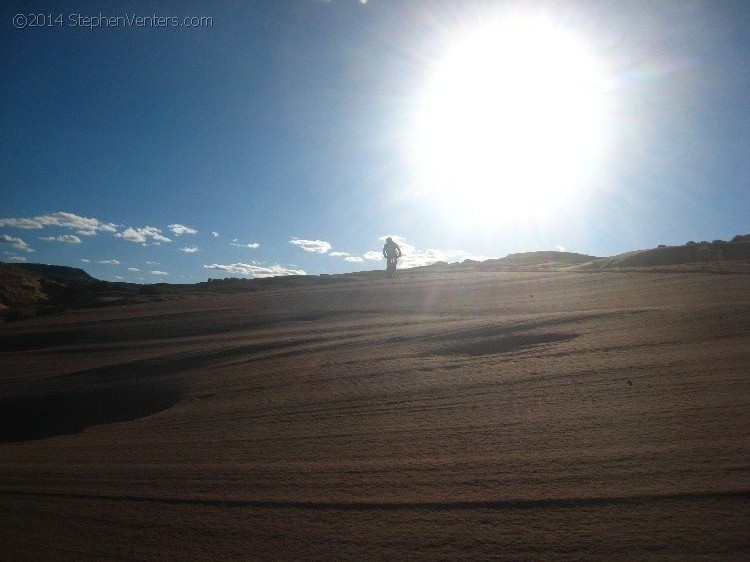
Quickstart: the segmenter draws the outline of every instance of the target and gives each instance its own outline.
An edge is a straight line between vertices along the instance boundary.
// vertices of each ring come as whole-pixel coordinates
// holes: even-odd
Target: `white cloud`
[[[364,254],[363,253],[363,258],[366,260],[378,261],[383,259],[382,252],[374,251],[369,251]]]
[[[141,243],[146,243],[146,236],[131,227],[129,227],[124,232],[116,234],[116,237],[132,242]]]
[[[14,248],[18,250],[22,250],[28,252],[34,252],[35,250],[28,246],[28,244],[20,238],[16,237],[12,237],[8,235],[0,235],[0,243],[9,245]]]
[[[429,249],[423,251],[418,249],[413,245],[409,243],[405,237],[397,235],[389,235],[399,246],[402,252],[402,256],[399,261],[399,266],[405,269],[416,267],[431,265],[438,262],[444,262],[453,263],[471,259],[477,261],[483,261],[491,258],[486,256],[476,255],[464,250],[451,250]],[[382,254],[371,250],[364,255],[366,259],[382,259]],[[378,239],[384,242],[389,236],[383,236]]]
[[[560,245],[556,245],[555,248],[557,251],[562,252],[566,252],[566,248],[564,246]]]
[[[346,258],[345,256],[345,261],[355,263],[361,263],[365,261],[362,257],[354,256],[347,256]]]
[[[401,250],[403,255],[409,254],[413,254],[417,252],[417,248],[409,243],[407,242],[406,238],[398,235],[386,235],[379,238],[380,242],[385,242],[390,236],[396,244],[398,244]]]
[[[385,242],[388,238],[392,238],[392,240],[399,244],[403,244],[406,243],[406,238],[399,235],[391,234],[387,235],[383,235],[378,238],[381,242]]]
[[[286,268],[278,264],[271,266],[265,266],[255,263],[251,264],[237,263],[226,265],[217,264],[209,265],[204,265],[204,268],[224,271],[228,273],[237,274],[258,278],[262,278],[278,276],[301,275],[306,275],[305,271]]]
[[[431,265],[438,262],[447,261],[445,253],[439,250],[433,249],[429,249],[423,252],[415,251],[409,254],[404,254],[400,260],[401,267],[405,268],[417,267]]]
[[[25,218],[6,218],[4,219],[0,219],[0,227],[6,227],[24,229],[42,229],[43,226],[38,220]]]
[[[26,257],[18,256],[12,256],[11,258],[10,256],[10,261],[15,262],[26,262],[27,260],[27,258]]]
[[[85,258],[83,258],[82,257],[81,262],[86,263],[90,263],[90,260]]]
[[[331,252],[327,255],[334,257],[343,257],[350,256],[350,254],[346,252],[334,251],[332,252]]]
[[[147,226],[143,228],[136,229],[129,227],[121,233],[117,233],[115,236],[131,242],[145,244],[151,239],[152,243],[163,242],[171,242],[171,240],[161,234],[161,230],[154,227]]]
[[[129,267],[128,270],[128,271],[135,272],[141,272],[141,270],[137,268],[133,267]]]
[[[67,228],[75,230],[77,234],[87,236],[95,235],[99,232],[116,232],[116,225],[111,223],[105,223],[93,218],[87,218],[66,212],[60,212],[39,216],[32,218],[10,218],[0,219],[0,227],[8,227],[24,229],[41,229],[47,227],[58,227]]]
[[[295,237],[290,242],[291,244],[299,246],[303,250],[309,252],[326,253],[330,251],[332,247],[330,243],[320,240],[311,240],[299,239]]]
[[[170,275],[166,272],[157,270],[154,270],[150,271],[150,274],[158,276],[165,276]]]
[[[186,253],[195,253],[199,251],[199,248],[196,246],[191,246],[193,247],[189,247],[181,248],[180,251]]]
[[[237,242],[236,238],[234,241],[229,244],[232,246],[251,249],[256,249],[261,245],[258,243],[253,243],[243,244],[237,243]]]
[[[160,265],[160,263],[158,262],[151,261],[147,261],[146,264],[151,265]]]
[[[114,260],[102,260],[95,263],[101,264],[110,265],[120,265],[120,262],[117,260],[112,259]]]
[[[192,228],[176,223],[177,224],[172,224],[167,227],[174,233],[174,234],[178,236],[186,234],[197,234],[198,231]]]
[[[77,236],[73,235],[62,235],[57,237],[39,237],[40,240],[49,241],[60,242],[65,243],[78,244],[82,243],[81,239]]]
[[[219,237],[219,233],[216,231],[212,231],[212,233],[211,233],[214,238]]]

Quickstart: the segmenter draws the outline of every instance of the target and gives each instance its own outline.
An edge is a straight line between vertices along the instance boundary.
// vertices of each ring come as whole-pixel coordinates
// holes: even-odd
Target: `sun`
[[[570,195],[601,146],[601,131],[605,115],[603,74],[600,63],[576,36],[545,19],[515,16],[491,21],[456,38],[434,64],[418,104],[411,151],[420,182],[438,204],[452,212],[461,211],[471,217],[532,214],[548,210]]]

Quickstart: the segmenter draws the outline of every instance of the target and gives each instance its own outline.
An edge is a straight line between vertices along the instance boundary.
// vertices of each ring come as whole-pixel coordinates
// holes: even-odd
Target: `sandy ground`
[[[402,274],[394,280],[361,280],[302,288],[276,287],[247,293],[63,314],[0,326],[0,559],[5,560],[157,560],[270,559],[750,560],[750,278],[744,265],[736,272],[579,272]]]

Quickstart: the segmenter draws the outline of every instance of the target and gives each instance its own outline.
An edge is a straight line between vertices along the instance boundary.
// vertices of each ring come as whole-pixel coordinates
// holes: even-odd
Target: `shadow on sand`
[[[18,442],[39,440],[62,435],[74,434],[93,426],[112,423],[136,420],[165,410],[176,404],[179,399],[179,394],[173,390],[155,388],[151,386],[110,389],[100,389],[88,391],[76,391],[0,398],[0,443]]]
[[[542,334],[518,334],[477,340],[460,343],[441,350],[441,354],[450,354],[480,356],[507,353],[543,344],[556,343],[571,340],[579,336],[579,334],[567,333],[544,333]]]

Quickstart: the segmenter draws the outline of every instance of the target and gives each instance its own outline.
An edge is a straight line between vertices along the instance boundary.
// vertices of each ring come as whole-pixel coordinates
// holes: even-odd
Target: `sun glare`
[[[493,217],[539,213],[552,208],[573,192],[585,169],[597,152],[603,116],[603,81],[598,61],[575,36],[544,20],[513,18],[493,22],[457,38],[441,59],[437,61],[419,103],[413,150],[419,181],[440,204],[451,211],[463,211],[473,219],[482,213]]]

